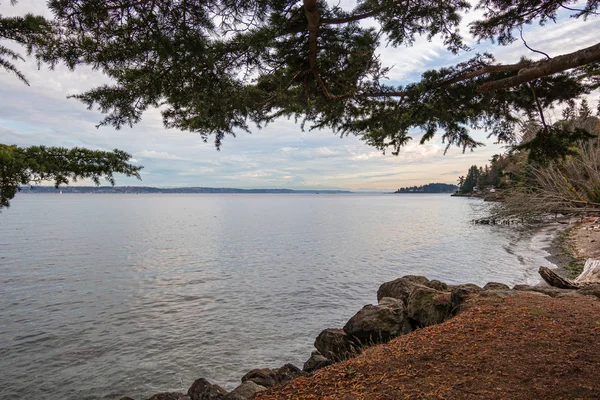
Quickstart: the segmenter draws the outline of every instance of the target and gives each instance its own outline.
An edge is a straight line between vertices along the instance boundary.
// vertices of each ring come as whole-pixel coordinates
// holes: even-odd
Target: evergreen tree
[[[475,187],[477,187],[477,182],[480,174],[479,169],[476,165],[472,165],[469,169],[466,177],[462,186],[461,192],[466,194],[473,192]]]
[[[57,188],[61,184],[67,184],[78,179],[90,179],[99,186],[101,179],[108,180],[113,186],[115,182],[113,174],[119,173],[140,178],[139,172],[142,167],[127,163],[131,156],[123,151],[115,150],[111,152],[97,151],[79,148],[68,149],[55,147],[33,146],[25,148],[0,144],[0,209],[10,205],[10,201],[18,191],[20,186],[52,180]]]
[[[48,4],[54,17],[50,22],[40,19],[38,28],[29,31],[21,25],[15,29],[23,35],[3,35],[26,45],[40,61],[52,63],[63,61],[71,67],[86,63],[103,71],[114,83],[97,87],[74,97],[107,114],[102,123],[118,127],[138,122],[147,108],[161,105],[165,126],[199,133],[206,141],[212,134],[218,147],[225,135],[248,129],[251,122],[261,126],[281,116],[295,117],[312,128],[327,127],[342,135],[354,134],[383,151],[391,147],[395,154],[410,140],[409,131],[415,127],[423,132],[421,143],[431,139],[438,131],[447,144],[471,149],[481,145],[469,135],[469,129],[483,127],[503,141],[515,140],[515,123],[522,115],[536,115],[543,122],[544,109],[587,93],[599,84],[600,44],[536,62],[525,58],[513,65],[497,64],[491,54],[483,53],[457,65],[424,72],[421,81],[404,86],[388,85],[384,79],[388,71],[375,53],[380,44],[395,46],[412,45],[418,36],[440,37],[449,52],[469,51],[458,29],[462,16],[474,7],[464,0],[416,0],[408,3],[391,0],[365,0],[349,11],[322,0],[251,0],[243,2],[186,0],[133,1],[129,0],[50,0]],[[524,25],[555,20],[559,9],[582,21],[596,16],[600,2],[590,0],[581,8],[571,7],[577,0],[556,1],[526,0],[481,0],[474,8],[485,10],[479,19],[470,24],[470,33],[480,40],[493,40],[503,46],[514,41]],[[538,135],[548,135],[547,129],[541,129]],[[359,24],[370,18],[374,24]]]
[[[483,128],[503,142],[513,142],[517,138],[516,123],[524,116],[537,120],[527,151],[539,158],[563,157],[584,132],[547,124],[543,112],[558,102],[568,102],[600,86],[600,43],[562,55],[536,61],[523,57],[517,64],[498,64],[491,53],[475,54],[470,60],[436,70],[424,71],[420,81],[402,87],[385,83],[387,71],[375,52],[379,45],[411,46],[418,36],[440,37],[449,52],[469,51],[458,28],[463,15],[474,7],[465,0],[415,0],[407,3],[393,0],[365,0],[349,11],[321,0],[256,0],[240,1],[162,0],[144,1],[122,0],[48,0],[52,18],[30,15],[11,18],[0,15],[0,39],[22,45],[38,62],[52,66],[62,62],[70,68],[86,64],[103,72],[113,81],[73,97],[106,114],[101,124],[118,128],[137,123],[148,108],[160,106],[165,126],[198,133],[206,141],[212,136],[218,148],[226,135],[249,129],[251,123],[262,126],[281,116],[292,117],[313,128],[329,128],[340,135],[355,134],[374,147],[396,153],[411,139],[409,132],[415,128],[422,132],[421,144],[440,133],[447,146],[455,145],[467,150],[481,145],[469,135],[472,128]],[[588,0],[582,7],[572,7],[578,0],[480,0],[475,8],[485,11],[469,27],[476,40],[492,40],[503,46],[514,41],[524,25],[555,20],[559,9],[581,22],[598,15],[599,1]],[[15,64],[23,55],[0,44],[0,66],[27,83]],[[477,181],[467,177],[471,190]],[[370,18],[374,23],[360,24]]]

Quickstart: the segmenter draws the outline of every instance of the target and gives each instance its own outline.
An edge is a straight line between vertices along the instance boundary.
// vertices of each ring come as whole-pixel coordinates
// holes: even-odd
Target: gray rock
[[[462,284],[453,286],[452,289],[464,289],[470,291],[474,293],[479,292],[483,290],[480,286],[470,283],[465,283],[467,284]]]
[[[411,282],[423,285],[428,282],[429,282],[429,279],[424,276],[414,275],[406,275],[401,278]]]
[[[190,400],[190,397],[182,393],[176,392],[165,392],[163,393],[159,393],[154,395],[147,400]]]
[[[318,351],[313,351],[310,358],[304,363],[303,368],[303,372],[309,373],[314,371],[325,367],[332,364],[330,360],[326,358]]]
[[[362,345],[367,345],[389,341],[390,339],[412,331],[412,328],[406,313],[406,309],[404,305],[401,301],[387,298],[383,298],[380,305],[366,305],[347,322],[343,329],[346,333],[354,338]]]
[[[345,360],[358,354],[358,350],[357,346],[345,332],[341,329],[324,329],[317,337],[314,344],[315,348],[326,358],[334,362]]]
[[[259,385],[266,387],[272,387],[278,383],[275,378],[273,370],[268,368],[263,368],[261,369],[254,369],[245,374],[242,378],[242,382],[251,381]]]
[[[127,397],[123,397],[118,400],[135,400],[131,398],[126,396]]]
[[[254,382],[250,381],[246,381],[237,387],[224,398],[224,400],[244,400],[253,399],[259,392],[267,390],[267,388],[263,386],[259,385]]]
[[[254,369],[250,371],[242,377],[242,382],[252,381],[258,385],[265,387],[271,387],[299,376],[306,375],[302,370],[291,364],[287,364],[277,369],[271,369],[267,368],[259,369]]]
[[[394,298],[388,297],[384,297],[378,301],[379,306],[390,307],[403,307],[405,303],[401,300]]]
[[[460,306],[465,302],[471,297],[476,294],[481,293],[483,289],[477,285],[471,284],[461,284],[453,287],[451,293],[451,302],[452,308],[454,313],[460,311]]]
[[[398,299],[402,301],[406,304],[409,296],[413,289],[418,286],[423,286],[429,281],[426,277],[420,276],[408,275],[389,282],[383,283],[379,288],[377,294],[377,299],[378,301],[385,297],[389,297]]]
[[[507,285],[502,283],[494,282],[489,282],[482,288],[485,290],[508,290],[511,288]]]
[[[199,378],[192,384],[187,393],[191,400],[219,400],[224,399],[225,395],[227,395],[227,391],[219,386],[211,384],[210,382],[203,378]]]
[[[451,302],[450,293],[437,291],[437,290],[425,287],[417,287],[412,292],[408,300],[408,304],[407,308],[408,316],[414,322],[417,327],[423,327],[438,324],[443,322],[452,316],[452,312],[453,308]]]
[[[438,280],[432,280],[430,281],[425,283],[424,286],[440,291],[448,291],[449,289],[447,284],[442,282]]]

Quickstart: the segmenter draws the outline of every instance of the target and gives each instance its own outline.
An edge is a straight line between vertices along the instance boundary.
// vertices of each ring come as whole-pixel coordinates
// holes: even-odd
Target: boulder
[[[356,339],[355,341],[363,345],[386,342],[395,337],[412,331],[411,325],[407,316],[406,309],[402,301],[390,298],[383,298],[380,305],[366,305],[347,322],[343,329],[346,333]]]
[[[263,368],[261,369],[254,369],[245,374],[242,378],[242,382],[251,381],[259,385],[266,387],[272,387],[278,383],[274,375],[274,370],[267,368]]]
[[[211,384],[210,382],[203,378],[199,378],[192,384],[187,393],[191,400],[221,400],[227,395],[227,391],[219,386]]]
[[[508,290],[511,288],[507,285],[502,283],[494,282],[489,282],[482,288],[485,290]]]
[[[467,284],[462,284],[453,286],[452,289],[464,289],[474,293],[479,292],[483,290],[480,286],[470,283],[465,283]]]
[[[118,400],[135,400],[131,398],[126,396],[127,397],[123,397]]]
[[[325,367],[332,364],[330,360],[326,358],[318,351],[313,351],[310,358],[304,363],[303,368],[303,372],[309,373],[314,371]]]
[[[148,399],[146,400],[190,400],[189,396],[182,393],[176,392],[165,392],[163,393],[159,393],[154,395]]]
[[[271,387],[283,382],[290,380],[298,376],[307,375],[297,367],[291,364],[286,364],[278,369],[268,369],[270,368],[256,369],[252,370],[242,377],[242,382],[252,381],[258,385],[265,387]]]
[[[385,297],[381,299],[378,301],[379,306],[393,308],[400,307],[405,308],[404,306],[404,302],[398,299],[389,297]]]
[[[427,287],[417,287],[412,292],[408,299],[407,313],[409,318],[413,321],[416,327],[423,327],[438,324],[443,322],[452,316],[452,306],[450,297],[450,293],[438,291]]]
[[[251,381],[246,381],[237,387],[224,398],[224,400],[244,400],[253,399],[256,395],[259,392],[267,390],[267,388],[263,386],[257,384]]]
[[[461,284],[453,287],[451,293],[451,303],[454,314],[459,311],[461,305],[474,295],[480,293],[483,289],[477,285],[471,284]]]
[[[342,329],[324,329],[317,337],[314,344],[315,348],[326,358],[334,362],[345,360],[354,356],[358,353],[358,347]]]
[[[440,291],[448,291],[449,289],[447,284],[442,282],[438,280],[432,280],[430,281],[425,283],[424,286]]]
[[[390,282],[383,283],[379,288],[377,294],[377,299],[378,301],[385,297],[389,297],[398,299],[402,301],[406,304],[408,298],[413,289],[418,286],[423,286],[429,281],[426,277],[422,276],[407,275]]]

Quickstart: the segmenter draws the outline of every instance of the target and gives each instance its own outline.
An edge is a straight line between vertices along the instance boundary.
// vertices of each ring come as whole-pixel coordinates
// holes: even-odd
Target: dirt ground
[[[577,258],[589,258],[600,259],[600,217],[593,217],[591,218],[585,218],[570,231],[569,240],[572,247]]]
[[[600,301],[594,297],[551,298],[530,293],[507,298],[477,298],[470,304],[468,309],[446,323],[422,329],[395,339],[384,345],[372,347],[356,358],[320,370],[308,377],[300,378],[260,394],[257,399],[263,400],[286,399],[376,399],[384,400],[403,399],[600,399]]]

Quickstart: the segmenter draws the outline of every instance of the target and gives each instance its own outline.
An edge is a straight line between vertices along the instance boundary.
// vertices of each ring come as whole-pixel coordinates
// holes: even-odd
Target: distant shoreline
[[[31,194],[85,194],[89,193],[100,194],[205,194],[222,194],[226,193],[239,194],[351,194],[355,192],[344,190],[330,189],[308,190],[278,189],[251,189],[229,188],[197,187],[163,188],[140,186],[67,186],[56,188],[53,186],[35,186],[33,187],[22,187],[20,193]]]

